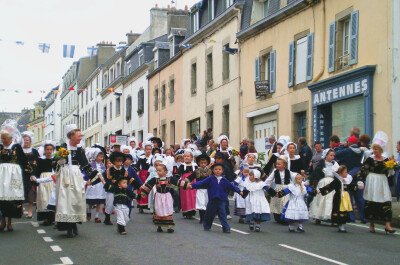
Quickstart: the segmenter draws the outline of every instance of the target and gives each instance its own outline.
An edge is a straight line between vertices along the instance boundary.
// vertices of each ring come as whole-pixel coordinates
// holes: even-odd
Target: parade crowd
[[[12,219],[23,217],[24,207],[28,207],[27,219],[32,218],[35,208],[38,221],[43,221],[42,225],[55,225],[58,230],[67,232],[68,237],[78,236],[78,225],[88,221],[113,226],[111,218],[115,213],[118,234],[127,235],[127,223],[137,214],[151,213],[153,222],[158,232],[174,233],[174,213],[182,213],[184,219],[193,219],[198,211],[199,221],[205,231],[209,231],[215,218],[219,219],[224,233],[230,233],[229,221],[232,215],[239,216],[238,222],[248,226],[250,231],[261,232],[261,223],[273,220],[288,227],[289,232],[305,233],[303,222],[313,220],[319,225],[322,221],[330,222],[341,234],[346,232],[345,223],[356,221],[355,208],[361,223],[370,223],[369,232],[375,233],[375,221],[385,221],[385,234],[392,234],[396,231],[391,227],[392,209],[392,195],[390,187],[395,185],[398,195],[400,180],[398,162],[389,152],[388,136],[379,130],[372,139],[367,135],[360,135],[359,127],[352,128],[348,137],[343,143],[336,135],[330,136],[330,148],[324,149],[319,141],[313,143],[314,152],[303,137],[297,143],[291,142],[290,136],[269,137],[269,148],[262,162],[252,140],[243,139],[239,150],[232,148],[228,136],[220,135],[214,142],[211,128],[198,138],[194,135],[177,145],[165,146],[161,139],[150,134],[140,143],[132,136],[125,145],[83,147],[81,130],[75,125],[68,125],[65,132],[65,143],[58,146],[53,142],[46,140],[38,150],[31,147],[34,141],[33,136],[30,132],[19,133],[15,120],[6,120],[1,127],[0,164],[0,204],[1,218],[0,231],[13,232]],[[234,203],[234,213],[230,212],[229,203]],[[400,152],[400,142],[397,142],[397,152]],[[231,195],[234,202],[229,201]]]

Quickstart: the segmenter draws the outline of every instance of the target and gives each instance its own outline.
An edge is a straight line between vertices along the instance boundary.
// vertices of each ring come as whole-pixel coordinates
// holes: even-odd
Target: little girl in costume
[[[280,198],[290,193],[290,198],[288,202],[285,206],[282,212],[281,219],[289,223],[289,232],[295,232],[294,227],[294,221],[299,223],[297,230],[300,232],[304,232],[303,226],[303,222],[308,220],[308,209],[304,199],[305,195],[308,193],[315,195],[316,191],[311,189],[310,187],[306,187],[303,182],[303,177],[300,175],[296,175],[294,184],[289,184],[288,187],[278,192],[275,196]]]
[[[251,172],[250,171],[249,180],[244,184],[246,189],[250,192],[247,197],[249,201],[246,201],[246,221],[250,222],[249,227],[252,232],[255,224],[255,231],[259,233],[261,229],[260,222],[270,221],[270,209],[269,204],[265,196],[264,192],[264,188],[267,184],[265,182],[260,180],[261,172],[257,170],[255,170]]]
[[[157,225],[157,232],[163,232],[162,227],[167,227],[167,233],[172,233],[175,231],[171,228],[175,226],[173,219],[173,200],[170,191],[171,185],[181,186],[181,181],[174,177],[168,177],[167,174],[168,170],[164,164],[160,164],[156,167],[157,173],[157,177],[151,179],[147,182],[141,187],[141,194],[142,198],[147,197],[154,185],[156,188],[156,192],[154,198],[154,207],[153,222],[156,227]]]
[[[245,222],[246,214],[246,201],[248,204],[248,197],[244,198],[238,194],[236,193],[234,194],[235,206],[234,211],[234,215],[239,216],[239,223],[243,223]],[[249,166],[246,164],[242,164],[241,167],[241,174],[234,180],[234,184],[243,192],[245,188],[245,184],[249,181],[248,178],[250,171]]]
[[[347,190],[352,181],[352,176],[347,173],[347,167],[343,165],[338,168],[338,175],[335,171],[333,174],[335,176],[334,180],[330,183],[323,187],[319,188],[318,192],[323,196],[328,194],[333,191],[336,191],[333,198],[333,202],[331,220],[333,224],[337,224],[339,228],[338,232],[346,233],[344,226],[349,220],[349,214],[352,210],[352,204],[351,206],[350,196]]]

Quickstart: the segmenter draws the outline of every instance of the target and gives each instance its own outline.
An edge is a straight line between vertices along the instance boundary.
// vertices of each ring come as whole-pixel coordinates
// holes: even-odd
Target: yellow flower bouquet
[[[56,160],[63,159],[67,159],[69,154],[70,154],[70,150],[69,152],[68,150],[64,148],[60,148],[55,154],[54,157]]]
[[[394,169],[395,169],[399,166],[397,162],[394,160],[389,160],[384,163],[386,168],[389,170]]]
[[[232,150],[232,155],[235,156],[239,156],[239,151],[235,149]]]

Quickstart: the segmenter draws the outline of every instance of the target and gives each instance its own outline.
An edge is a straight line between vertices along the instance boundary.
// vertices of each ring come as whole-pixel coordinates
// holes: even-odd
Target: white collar
[[[31,153],[32,152],[32,148],[23,148],[24,153],[26,154],[27,153]]]
[[[5,150],[6,149],[11,149],[11,148],[13,144],[11,142],[11,144],[7,146],[3,146]]]
[[[120,170],[123,168],[122,165],[120,169],[117,169],[115,165],[113,167],[115,168],[113,169]]]

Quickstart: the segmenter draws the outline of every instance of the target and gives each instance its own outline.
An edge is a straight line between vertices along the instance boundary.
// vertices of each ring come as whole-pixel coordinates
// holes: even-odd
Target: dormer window
[[[215,16],[215,6],[214,1],[216,0],[208,0],[208,14],[209,22],[213,20]]]
[[[191,16],[191,30],[192,34],[199,30],[199,10],[194,10],[196,11],[192,12],[190,16]]]
[[[143,50],[140,50],[138,54],[139,56],[139,66],[143,65],[144,63],[144,57]]]

